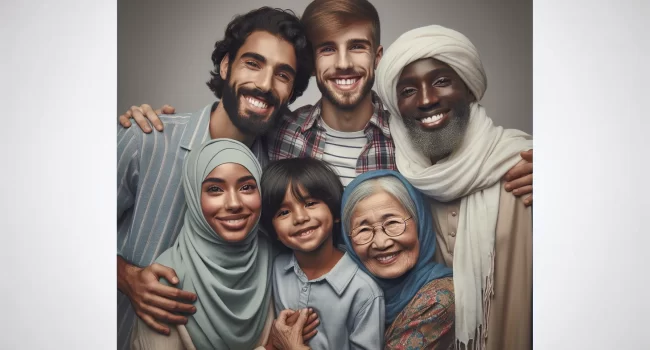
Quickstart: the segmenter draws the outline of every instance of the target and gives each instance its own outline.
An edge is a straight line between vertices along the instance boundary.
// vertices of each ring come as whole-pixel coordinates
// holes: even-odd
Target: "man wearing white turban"
[[[521,199],[507,194],[502,177],[520,158],[520,152],[532,149],[532,136],[519,131],[495,126],[479,102],[485,93],[487,80],[477,49],[464,35],[444,27],[433,25],[412,30],[402,35],[386,50],[377,70],[377,92],[391,114],[389,123],[396,150],[396,166],[405,178],[431,199],[438,243],[435,259],[453,267],[456,308],[455,334],[460,348],[499,350],[532,349],[532,212]]]

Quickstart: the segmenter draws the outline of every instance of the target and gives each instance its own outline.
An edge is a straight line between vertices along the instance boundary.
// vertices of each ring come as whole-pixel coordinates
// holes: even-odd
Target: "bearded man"
[[[532,149],[532,137],[523,132],[495,126],[480,102],[486,90],[487,80],[478,52],[468,38],[454,30],[434,25],[411,30],[399,37],[385,52],[377,70],[377,92],[391,114],[389,124],[394,143],[397,168],[411,183],[431,199],[437,238],[436,260],[453,268],[456,309],[455,332],[459,349],[517,350],[532,349],[532,211],[521,199],[509,194],[502,178],[510,168],[520,160],[520,153]]]

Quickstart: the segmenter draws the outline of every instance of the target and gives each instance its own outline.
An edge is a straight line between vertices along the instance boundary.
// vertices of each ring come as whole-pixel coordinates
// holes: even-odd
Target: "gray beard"
[[[404,118],[403,121],[412,144],[415,150],[419,150],[424,155],[433,162],[445,157],[450,154],[461,145],[469,122],[470,110],[469,105],[455,106],[450,113],[448,123],[441,128],[433,130],[423,130],[416,119],[411,117]]]

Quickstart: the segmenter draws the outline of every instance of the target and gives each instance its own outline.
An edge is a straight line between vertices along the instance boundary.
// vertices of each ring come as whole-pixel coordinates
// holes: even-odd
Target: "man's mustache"
[[[326,79],[331,79],[335,77],[342,76],[363,76],[363,73],[357,71],[353,69],[346,69],[344,70],[337,70],[332,73],[328,74],[323,78]]]

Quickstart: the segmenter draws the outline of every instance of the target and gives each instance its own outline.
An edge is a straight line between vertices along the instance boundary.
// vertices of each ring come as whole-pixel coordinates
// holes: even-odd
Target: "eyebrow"
[[[372,43],[367,39],[360,39],[356,38],[358,39],[350,39],[346,41],[346,45],[357,44],[364,44],[372,47]],[[336,43],[333,41],[327,41],[318,45],[317,48],[321,48],[325,46],[336,46]]]
[[[202,183],[202,184],[211,183],[217,183],[222,184],[227,182],[223,179],[214,177],[209,177],[211,178],[206,178]],[[240,183],[245,182],[251,180],[255,181],[255,179],[252,175],[248,175],[246,176],[241,177],[235,182]]]
[[[383,225],[383,222],[392,217],[398,216],[399,217],[400,215],[393,212],[388,212],[381,216],[380,220]],[[366,225],[370,225],[369,224],[367,219],[363,219],[358,225],[355,226],[358,227]]]
[[[266,64],[267,63],[267,59],[263,56],[257,53],[251,52],[246,52],[242,54],[240,58],[250,58]],[[286,72],[292,74],[290,75],[294,76],[297,74],[295,69],[288,64],[284,63],[282,63],[278,65],[278,69]]]
[[[418,81],[419,80],[417,76],[409,75],[408,75],[404,78],[398,79],[397,86],[404,85],[416,85]],[[440,67],[442,68],[437,68],[433,70],[426,73],[425,76],[435,76],[443,74],[449,74],[453,72],[454,72],[454,70],[450,68],[446,67]]]

